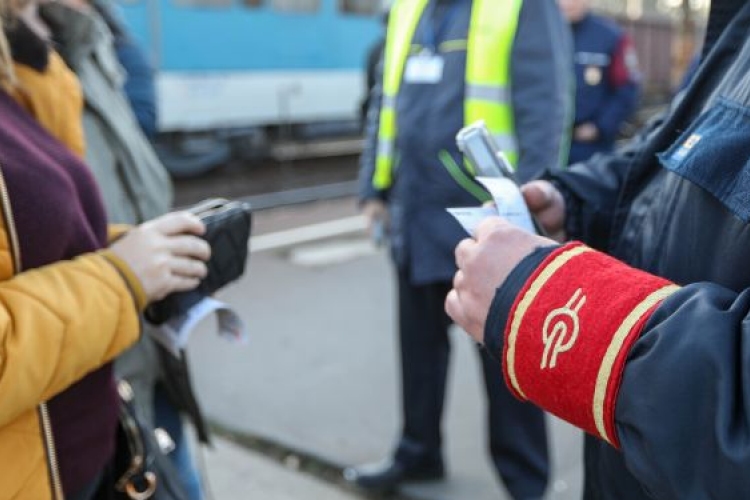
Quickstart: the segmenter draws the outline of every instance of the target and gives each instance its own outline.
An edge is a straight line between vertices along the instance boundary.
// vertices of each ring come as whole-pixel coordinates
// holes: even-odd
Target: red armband
[[[619,448],[619,443],[614,426],[614,408],[627,355],[632,344],[639,336],[644,324],[658,305],[679,288],[669,281],[635,269],[579,243],[572,243],[559,248],[550,254],[527,281],[511,308],[504,334],[503,366],[506,382],[518,399],[531,401],[554,414]]]

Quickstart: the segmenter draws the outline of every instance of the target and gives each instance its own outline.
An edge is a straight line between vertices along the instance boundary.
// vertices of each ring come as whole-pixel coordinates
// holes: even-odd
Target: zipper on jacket
[[[2,203],[2,209],[6,225],[7,233],[9,240],[9,249],[12,259],[13,266],[12,275],[18,274],[21,270],[20,251],[20,247],[14,222],[12,210],[5,180],[0,166],[0,203]]]
[[[52,496],[54,500],[64,500],[64,496],[59,471],[57,457],[49,414],[46,403],[42,403],[38,406],[38,410],[45,448],[52,491]],[[7,231],[7,236],[9,240],[9,250],[11,255],[14,275],[21,271],[20,248],[9,197],[2,169],[0,167],[0,201]]]
[[[52,489],[53,500],[64,500],[56,452],[48,409],[46,403],[41,403],[38,407],[48,463]]]

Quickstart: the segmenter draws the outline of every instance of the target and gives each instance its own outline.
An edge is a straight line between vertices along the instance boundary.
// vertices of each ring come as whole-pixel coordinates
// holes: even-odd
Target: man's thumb
[[[522,186],[522,193],[527,204],[530,210],[533,212],[541,210],[548,206],[552,200],[552,189],[554,189],[547,181],[534,181]]]

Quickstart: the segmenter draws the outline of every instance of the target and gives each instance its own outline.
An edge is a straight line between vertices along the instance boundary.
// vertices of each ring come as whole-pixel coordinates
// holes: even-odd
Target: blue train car
[[[364,91],[364,63],[367,52],[383,31],[380,0],[120,0],[120,8],[126,23],[151,54],[156,65],[160,132],[191,132],[256,127],[356,121]]]

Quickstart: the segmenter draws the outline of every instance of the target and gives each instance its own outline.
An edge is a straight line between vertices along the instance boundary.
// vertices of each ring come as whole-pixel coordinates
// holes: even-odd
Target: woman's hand
[[[173,292],[190,290],[196,287],[207,272],[205,261],[209,260],[211,251],[207,242],[199,237],[206,231],[203,223],[193,214],[186,212],[172,212],[137,226],[111,245],[111,250],[127,264],[140,281],[149,303],[158,300]]]

